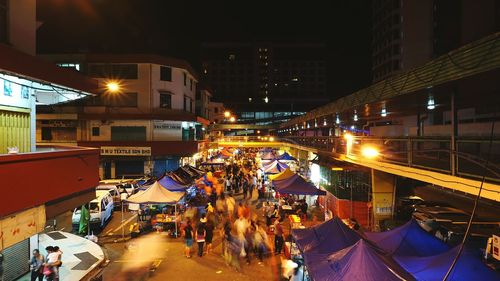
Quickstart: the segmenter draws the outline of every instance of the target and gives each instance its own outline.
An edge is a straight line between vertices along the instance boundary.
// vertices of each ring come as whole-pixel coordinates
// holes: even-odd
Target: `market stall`
[[[164,187],[157,181],[142,192],[136,194],[131,196],[125,200],[125,202],[142,205],[148,204],[149,205],[170,205],[174,206],[174,216],[177,216],[177,204],[185,194],[185,192],[174,192],[170,191]],[[176,222],[175,225],[175,233],[178,234],[178,227]],[[122,209],[122,222],[123,220],[123,207]]]

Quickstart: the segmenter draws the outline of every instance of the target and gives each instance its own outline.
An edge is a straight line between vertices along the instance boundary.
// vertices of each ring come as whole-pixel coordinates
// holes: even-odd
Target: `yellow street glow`
[[[106,89],[107,87],[108,91],[113,92],[118,92],[120,90],[120,86],[118,82],[114,81],[111,81],[106,84]]]
[[[230,118],[230,112],[229,111],[225,111],[224,113],[224,117],[228,118],[229,116]]]
[[[235,120],[236,120],[234,116],[231,116],[229,120],[231,122],[235,122]]]
[[[373,147],[367,146],[362,148],[361,153],[364,157],[369,158],[374,158],[378,156],[379,155],[379,151],[375,148]]]
[[[274,141],[274,137],[269,137],[269,141]]]

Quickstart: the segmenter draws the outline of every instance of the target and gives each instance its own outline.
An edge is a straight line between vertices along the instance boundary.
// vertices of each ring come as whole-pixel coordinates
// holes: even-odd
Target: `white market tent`
[[[130,203],[141,204],[175,204],[175,212],[177,216],[177,207],[176,203],[185,195],[185,192],[176,192],[170,191],[161,185],[157,181],[150,186],[144,191],[133,195],[126,199],[125,201]],[[177,234],[177,222],[175,225],[176,232]],[[122,209],[122,221],[123,219],[123,207]]]
[[[149,187],[143,192],[138,193],[131,196],[125,200],[130,203],[143,204],[174,204],[178,202],[185,194],[185,192],[176,192],[170,191],[161,185],[157,181]]]

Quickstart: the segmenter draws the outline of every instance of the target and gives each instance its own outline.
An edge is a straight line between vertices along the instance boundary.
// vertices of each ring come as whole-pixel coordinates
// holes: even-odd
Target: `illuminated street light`
[[[269,137],[269,141],[272,141],[270,142],[274,141],[274,137],[270,136],[272,137]]]
[[[431,110],[435,109],[435,102],[433,96],[434,95],[429,95],[427,106],[427,109]]]
[[[115,81],[109,81],[106,83],[106,87],[109,92],[114,93],[119,92],[121,87],[120,86],[119,82]]]
[[[362,148],[361,152],[362,156],[366,157],[367,158],[372,159],[378,156],[379,155],[379,151],[375,148],[370,146],[366,146]]]
[[[225,111],[224,113],[224,117],[227,118],[229,118],[231,114],[230,111]]]
[[[234,116],[231,116],[229,120],[231,122],[235,122],[236,120]]]
[[[381,115],[382,117],[386,117],[387,115],[387,111],[385,107],[383,107],[381,111]]]

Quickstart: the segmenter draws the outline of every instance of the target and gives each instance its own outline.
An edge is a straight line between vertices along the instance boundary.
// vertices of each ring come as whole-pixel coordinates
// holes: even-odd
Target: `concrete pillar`
[[[374,226],[375,230],[380,230],[380,221],[387,219],[392,219],[394,210],[395,190],[395,175],[394,175],[373,169],[371,170],[372,182],[372,201],[374,221]]]
[[[100,180],[105,179],[104,166],[104,162],[101,161],[99,165],[99,178],[102,179]]]
[[[116,178],[116,165],[115,161],[111,161],[111,178],[114,179]]]

